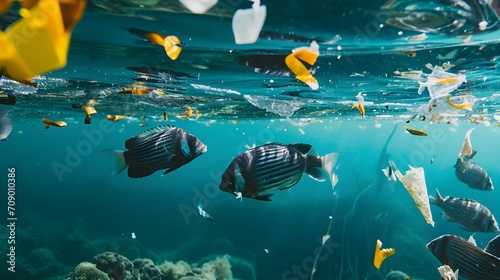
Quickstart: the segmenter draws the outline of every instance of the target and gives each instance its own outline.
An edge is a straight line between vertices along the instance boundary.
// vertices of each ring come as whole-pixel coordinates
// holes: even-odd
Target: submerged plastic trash
[[[460,279],[458,277],[459,270],[457,269],[454,273],[450,266],[446,265],[444,265],[437,268],[437,269],[441,277],[441,279],[446,280],[456,280]]]
[[[424,217],[427,223],[434,226],[434,222],[432,216],[426,185],[425,178],[424,169],[421,167],[416,168],[411,166],[409,170],[407,170],[404,176],[402,174],[397,168],[393,161],[391,164],[394,168],[394,172],[396,176],[410,194],[415,202],[418,208]]]
[[[458,88],[462,83],[466,82],[466,78],[465,74],[460,73],[456,74],[446,72],[444,69],[437,67],[433,69],[432,73],[428,75],[426,82],[418,81],[419,85],[418,94],[420,94],[427,88],[431,98],[432,99],[443,97],[447,95],[451,92]]]
[[[314,65],[319,54],[319,46],[316,41],[312,41],[309,47],[302,47],[294,49],[290,55],[285,58],[285,62],[288,68],[295,74],[297,79],[308,85],[311,89],[316,90],[319,88],[319,84],[302,62],[303,61],[310,65]]]
[[[473,151],[472,145],[470,140],[470,136],[471,134],[475,129],[476,128],[471,128],[466,132],[463,145],[462,144],[462,148],[458,155],[458,158],[469,157],[472,155]]]
[[[251,44],[256,42],[262,29],[264,22],[266,18],[267,10],[265,5],[260,6],[260,0],[250,0],[253,1],[252,8],[248,9],[238,9],[235,13],[232,20],[232,28],[235,39],[235,44]]]
[[[352,108],[357,108],[360,112],[360,113],[363,118],[365,114],[364,103],[364,98],[360,91],[357,95],[356,97],[358,101],[358,102],[353,105]]]
[[[9,136],[11,132],[13,127],[11,118],[9,117],[8,116],[8,109],[4,107],[0,107],[0,141],[6,140]]]
[[[97,112],[93,106],[88,106],[93,103],[86,103],[88,104],[82,107],[86,115],[85,120],[84,118],[84,123],[86,124],[90,124],[91,122],[91,116],[92,114],[96,114]]]
[[[377,239],[376,244],[375,252],[374,257],[374,263],[373,261],[374,266],[378,269],[380,268],[382,262],[388,257],[396,253],[394,248],[391,248],[381,249],[382,245],[382,243],[381,241]]]
[[[193,111],[192,108],[188,107],[186,109],[186,114],[178,117],[181,117],[179,118],[185,119],[191,117],[193,115]]]
[[[56,121],[54,122],[48,119],[44,118],[43,118],[42,122],[46,124],[45,127],[45,129],[48,129],[50,126],[63,127],[67,126],[67,123],[63,121]]]
[[[111,121],[116,122],[122,119],[128,118],[128,116],[120,115],[107,115],[107,119]]]
[[[185,6],[190,12],[197,14],[203,14],[205,13],[218,3],[218,0],[179,0],[179,2]]]
[[[472,111],[473,105],[474,105],[474,101],[465,102],[460,104],[455,104],[451,102],[451,100],[450,95],[447,95],[447,102],[453,109],[462,110]]]
[[[60,4],[58,0],[41,0],[36,3],[33,1],[23,1],[23,7],[20,11],[22,18],[11,25],[5,33],[0,30],[0,73],[13,80],[29,85],[36,86],[30,80],[35,76],[47,73],[51,71],[59,69],[65,66],[70,42],[71,32],[76,23],[80,20],[85,8],[86,2],[85,0],[62,1]]]
[[[152,32],[149,33],[145,36],[154,44],[156,44],[164,47],[166,53],[169,58],[173,60],[176,60],[180,54],[182,50],[181,46],[180,48],[181,43],[180,39],[176,36],[174,35],[166,36],[166,37],[160,34]]]

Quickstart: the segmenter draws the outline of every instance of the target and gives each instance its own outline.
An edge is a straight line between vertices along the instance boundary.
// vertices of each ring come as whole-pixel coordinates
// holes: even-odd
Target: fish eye
[[[195,141],[193,141],[192,144],[194,146],[196,146],[197,142]]]

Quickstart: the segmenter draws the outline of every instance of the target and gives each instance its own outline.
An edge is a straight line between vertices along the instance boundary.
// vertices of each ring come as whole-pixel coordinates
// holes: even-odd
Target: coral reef
[[[113,279],[123,280],[134,279],[134,273],[133,269],[134,267],[133,263],[126,258],[116,253],[109,252],[105,252],[94,257],[92,262],[95,264],[98,269],[106,273]]]
[[[108,280],[110,279],[107,274],[100,270],[96,268],[95,264],[90,263],[86,262],[82,262],[84,263],[79,264],[76,268],[72,279],[85,280]]]
[[[230,260],[232,259],[228,255],[211,257],[208,261],[191,265],[183,261],[179,261],[175,263],[167,261],[160,265],[155,265],[151,259],[136,259],[132,262],[125,257],[113,252],[106,252],[97,255],[93,259],[93,263],[84,262],[77,266],[74,272],[67,277],[67,280],[126,280],[130,279],[153,280],[234,280]],[[235,263],[245,263],[240,267],[246,267],[240,271],[247,271],[243,274],[250,275],[250,278],[244,277],[238,277],[238,279],[252,280],[256,278],[252,266],[244,261],[238,259]]]

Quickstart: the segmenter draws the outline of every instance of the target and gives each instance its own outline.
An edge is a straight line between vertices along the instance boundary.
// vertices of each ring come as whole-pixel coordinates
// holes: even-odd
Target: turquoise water
[[[176,1],[125,1],[119,2],[89,1],[83,19],[74,29],[67,67],[36,78],[37,88],[21,85],[1,77],[0,90],[16,95],[17,105],[7,107],[14,126],[8,140],[0,142],[0,166],[3,176],[1,241],[1,279],[65,279],[80,262],[92,262],[93,257],[109,250],[130,259],[149,258],[158,266],[166,261],[202,264],[227,254],[234,279],[311,279],[312,266],[324,235],[330,235],[318,258],[313,279],[385,279],[393,271],[401,271],[415,279],[439,279],[438,261],[424,245],[442,234],[455,234],[467,239],[472,234],[441,218],[441,209],[431,204],[435,227],[427,224],[401,182],[389,182],[381,171],[391,158],[404,174],[408,165],[424,168],[428,193],[434,195],[437,187],[442,195],[475,199],[500,216],[497,192],[473,190],[456,178],[453,167],[468,129],[475,127],[470,140],[478,152],[473,161],[489,172],[495,186],[500,177],[498,161],[500,130],[494,117],[498,110],[498,20],[489,5],[480,13],[467,13],[459,6],[447,6],[445,1],[415,2],[407,9],[408,1],[396,1],[386,9],[383,1],[283,1],[263,2],[269,9],[260,39],[253,45],[235,45],[230,20],[236,9],[251,7],[246,1],[221,1],[205,15],[191,14]],[[236,197],[218,189],[222,174],[231,160],[251,146],[270,142],[311,144],[319,154],[341,153],[334,170],[340,180],[333,190],[328,182],[319,183],[306,176],[289,190],[280,191],[268,202]],[[124,149],[124,142],[143,130],[168,123],[197,135],[209,151],[177,170],[162,177],[163,170],[139,179],[128,178],[126,171],[112,177],[113,164],[101,150]],[[463,96],[475,100],[473,111],[452,109],[446,102],[429,112],[429,91],[418,94],[419,82],[426,82],[432,72],[426,65],[454,64],[447,72],[465,74],[467,80],[450,93],[452,98]],[[320,86],[317,92],[288,74],[280,61],[294,48],[308,45],[315,39],[321,47],[314,74]],[[128,31],[132,28],[179,36],[184,45],[178,60],[169,60],[161,46],[155,46]],[[15,168],[15,267],[16,273],[8,272],[9,234],[7,216],[8,168]],[[376,239],[381,239],[384,248],[395,248],[396,253],[384,261],[379,271],[372,265]],[[414,22],[411,28],[388,23],[390,18],[410,18],[425,13],[427,22]],[[78,107],[92,98],[98,102],[91,124],[84,124],[85,113]],[[141,95],[119,94],[120,89],[142,87],[164,92]],[[366,114],[363,118],[353,106],[359,91],[364,95]],[[497,233],[475,233],[474,238],[482,249]],[[199,199],[216,222],[205,221],[195,211]],[[67,121],[67,126],[44,129],[42,118]],[[404,78],[394,71],[422,70],[418,78]],[[202,114],[199,118],[182,119],[188,106]],[[405,126],[428,132],[425,138],[406,133]],[[129,116],[115,123],[106,119],[108,114]],[[452,121],[429,122],[432,112]],[[0,22],[8,25],[13,15],[2,15]],[[408,38],[424,32],[428,35],[424,40]],[[477,28],[480,21],[489,22],[485,31]],[[259,63],[259,70],[243,61]],[[449,22],[464,23],[450,29]],[[277,71],[265,74],[265,66]],[[148,126],[140,126],[143,115]]]

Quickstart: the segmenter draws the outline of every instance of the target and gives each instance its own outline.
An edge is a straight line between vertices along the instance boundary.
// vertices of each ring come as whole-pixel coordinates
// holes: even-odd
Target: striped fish
[[[207,148],[197,137],[182,129],[169,125],[164,125],[150,129],[135,136],[129,139],[125,142],[125,146],[129,151],[113,150],[104,150],[111,155],[115,162],[116,170],[113,174],[114,175],[119,173],[128,167],[128,176],[132,178],[144,177],[153,174],[156,170],[167,169],[163,174],[167,174],[188,163],[197,157],[206,152]]]
[[[490,210],[476,201],[471,199],[466,199],[454,198],[447,195],[444,199],[440,194],[437,188],[436,193],[437,198],[430,196],[429,198],[429,202],[441,208],[445,212],[445,216],[448,220],[456,222],[461,224],[465,230],[476,232],[494,232],[499,231],[498,224]]]
[[[476,164],[472,162],[472,158],[478,153],[474,150],[470,156],[459,157],[455,165],[455,173],[458,179],[462,182],[466,184],[471,188],[482,190],[493,190],[494,188],[491,178],[485,170]]]
[[[337,159],[339,153],[333,153],[320,157],[310,144],[295,144],[285,145],[277,143],[271,143],[253,148],[236,157],[229,165],[222,177],[222,181],[220,185],[221,190],[235,194],[238,197],[244,197],[267,201],[270,201],[270,197],[274,195],[277,190],[284,190],[290,188],[299,182],[304,172],[317,181],[324,181],[326,172],[331,182],[333,188],[337,182],[337,176],[332,170]]]
[[[426,245],[433,255],[444,265],[448,265],[454,270],[458,269],[461,277],[464,277],[470,280],[496,280],[500,279],[500,259],[495,256],[488,253],[475,246],[466,240],[460,237],[453,235],[447,234],[436,238]]]

